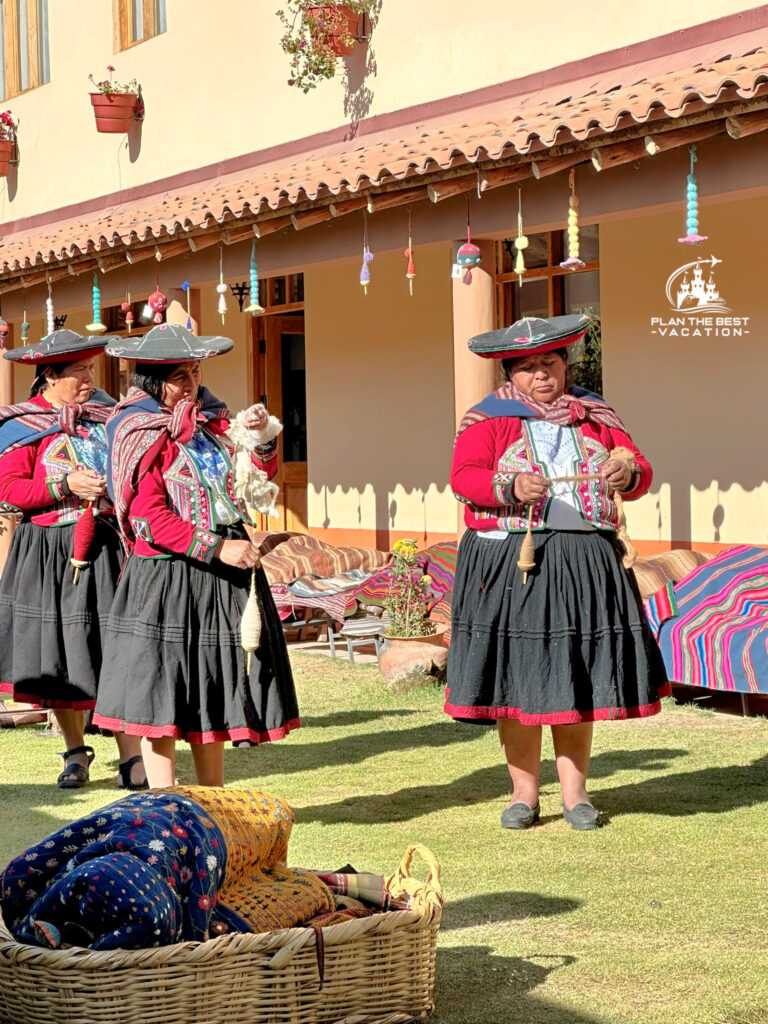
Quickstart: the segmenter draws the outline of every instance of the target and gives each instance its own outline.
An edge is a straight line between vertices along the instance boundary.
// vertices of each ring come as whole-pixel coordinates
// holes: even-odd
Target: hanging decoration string
[[[156,288],[154,292],[150,294],[147,301],[150,308],[154,315],[152,320],[156,324],[160,324],[163,320],[162,314],[166,309],[168,304],[168,300],[166,295],[159,290],[159,274],[156,274]]]
[[[526,270],[524,259],[524,251],[529,247],[529,240],[525,235],[523,229],[522,204],[522,187],[518,186],[517,236],[514,241],[515,250],[517,250],[514,267],[514,271],[518,276],[518,284],[521,288],[523,281],[523,275]]]
[[[689,148],[690,158],[690,169],[687,177],[686,196],[686,236],[678,238],[678,243],[690,245],[698,245],[708,240],[708,236],[700,235],[698,225],[698,188],[695,173],[694,166],[698,159],[696,152],[697,146],[692,144]]]
[[[374,260],[374,255],[369,248],[368,233],[368,215],[366,209],[363,212],[364,221],[363,240],[363,260],[360,272],[359,282],[362,287],[366,296],[371,279],[369,265]]]
[[[408,261],[406,275],[409,286],[409,292],[412,297],[413,293],[413,281],[416,277],[412,239],[412,214],[410,210],[408,212],[408,246],[404,252],[404,256]]]
[[[45,303],[46,315],[46,334],[53,334],[55,329],[54,312],[54,307],[52,297],[52,290],[49,276],[47,279],[48,295]]]
[[[22,342],[26,342],[28,338],[28,334],[31,326],[27,319],[26,302],[26,289],[23,289],[23,320],[21,326],[21,334],[20,339]]]
[[[467,193],[467,241],[458,249],[456,263],[459,275],[465,285],[470,285],[472,281],[472,269],[480,265],[482,260],[482,256],[479,247],[472,243],[471,238],[470,203],[470,197]]]
[[[244,311],[256,315],[261,314],[265,312],[264,307],[260,306],[259,293],[258,268],[256,258],[256,242],[254,238],[252,244],[249,269],[250,275],[250,286],[249,290],[250,302]]]
[[[190,303],[190,284],[188,280],[181,283],[181,289],[185,292],[186,296],[187,318],[186,325],[186,329],[190,331],[192,330],[191,308]]]
[[[580,258],[579,227],[579,200],[576,194],[575,185],[575,168],[571,168],[569,179],[569,185],[570,191],[567,232],[568,236],[568,258],[559,264],[561,268],[571,270],[581,269],[586,265]]]
[[[125,323],[128,333],[131,333],[134,320],[134,315],[132,310],[131,295],[130,291],[126,291],[126,300],[121,304],[121,309],[124,314]]]
[[[98,334],[104,332],[107,328],[101,321],[101,305],[100,290],[98,276],[98,272],[94,272],[93,276],[92,289],[93,322],[85,327],[89,332]]]
[[[220,280],[216,289],[219,296],[218,303],[218,312],[221,317],[222,324],[224,324],[227,311],[226,297],[227,286],[224,282],[223,271],[223,245],[220,245]]]

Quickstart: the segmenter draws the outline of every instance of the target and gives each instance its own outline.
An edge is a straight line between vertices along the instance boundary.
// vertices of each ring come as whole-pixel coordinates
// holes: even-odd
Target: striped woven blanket
[[[647,601],[646,607],[651,625],[655,629],[670,680],[688,685],[735,692],[768,694],[768,550],[744,545],[731,548],[694,570],[681,582],[662,590]]]

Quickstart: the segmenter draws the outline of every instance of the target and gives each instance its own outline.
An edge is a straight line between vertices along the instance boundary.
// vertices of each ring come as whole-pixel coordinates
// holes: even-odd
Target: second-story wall
[[[491,0],[472,6],[460,0],[381,0],[369,48],[358,46],[348,63],[349,81],[338,76],[306,95],[287,85],[290,63],[280,47],[281,26],[275,14],[280,0],[167,0],[167,32],[115,54],[112,3],[107,0],[49,0],[50,82],[5,103],[19,119],[20,166],[0,188],[0,223],[14,221],[320,133],[354,121],[453,96],[541,71],[738,12],[748,6],[744,0],[702,0],[696,5],[658,0],[623,7],[619,18],[611,0],[595,0],[576,9],[567,0],[551,0],[543,18],[541,6],[510,5],[509,0]],[[147,115],[140,131],[129,136],[96,134],[89,98],[89,73],[100,79],[112,63],[117,80],[137,79],[143,85]],[[681,48],[695,38],[681,32]]]

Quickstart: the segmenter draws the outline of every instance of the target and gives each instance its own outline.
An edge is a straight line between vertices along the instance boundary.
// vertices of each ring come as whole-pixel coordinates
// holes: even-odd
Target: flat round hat
[[[483,357],[496,359],[519,358],[533,354],[543,353],[574,344],[584,336],[589,328],[590,318],[584,314],[572,314],[548,318],[526,317],[517,321],[507,328],[487,332],[471,338],[468,343],[469,350]]]
[[[109,355],[139,362],[154,363],[179,363],[202,360],[223,354],[233,349],[234,343],[232,339],[221,336],[197,336],[181,325],[164,323],[154,327],[144,335],[130,336],[110,339],[105,349]]]
[[[102,353],[107,343],[112,339],[83,336],[69,329],[61,329],[48,334],[37,343],[3,351],[3,357],[9,360],[32,364],[43,365],[73,362],[80,359],[87,359]]]

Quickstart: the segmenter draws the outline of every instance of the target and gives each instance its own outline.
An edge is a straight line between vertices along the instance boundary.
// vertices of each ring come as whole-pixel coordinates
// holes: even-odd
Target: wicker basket
[[[263,934],[231,934],[200,943],[190,942],[142,951],[46,950],[15,942],[0,917],[0,1021],[6,1024],[395,1024],[424,1018],[433,1007],[436,942],[442,908],[439,864],[433,854],[422,846],[412,845],[387,885],[393,897],[408,895],[412,909],[382,913],[323,929],[320,940],[314,928],[287,929]],[[409,875],[414,852],[429,865],[425,883]]]

